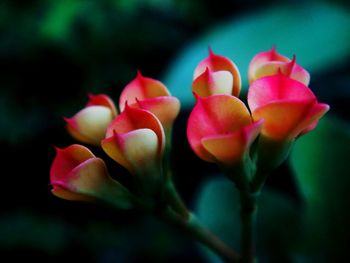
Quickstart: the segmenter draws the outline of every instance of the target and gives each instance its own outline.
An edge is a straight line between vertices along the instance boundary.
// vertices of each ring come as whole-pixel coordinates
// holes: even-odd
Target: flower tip
[[[291,68],[292,69],[296,63],[296,56],[294,53],[292,60],[287,64],[292,65],[290,66]]]
[[[57,153],[63,150],[63,149],[60,148],[56,146],[51,146],[55,149],[56,153]]]
[[[211,47],[212,46],[208,46],[208,52],[210,57],[214,56],[215,55]]]
[[[323,103],[322,104],[321,102],[320,107],[323,108],[324,113],[328,112],[330,109],[330,105]]]
[[[71,125],[73,121],[72,118],[67,117],[63,117],[63,120],[67,123],[65,124]]]
[[[124,105],[124,110],[128,110],[130,107],[127,100],[125,100]]]
[[[143,78],[143,76],[140,70],[138,69],[137,68],[137,73],[136,78]]]

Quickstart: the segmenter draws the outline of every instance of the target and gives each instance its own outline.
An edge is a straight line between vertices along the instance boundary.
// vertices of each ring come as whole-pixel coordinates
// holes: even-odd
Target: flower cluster
[[[163,176],[163,157],[166,146],[166,140],[170,140],[172,125],[180,110],[179,100],[171,95],[165,86],[160,81],[142,76],[138,71],[136,78],[127,85],[121,94],[119,102],[120,113],[118,113],[115,105],[111,98],[104,94],[94,95],[89,95],[89,100],[86,106],[71,118],[65,118],[68,132],[80,142],[101,147],[108,156],[128,170],[133,176],[134,187],[132,192],[110,176],[103,160],[94,156],[92,152],[86,147],[78,144],[72,145],[64,149],[57,149],[57,154],[51,167],[50,178],[53,194],[64,199],[93,201],[100,200],[113,204],[120,208],[129,208],[137,205],[153,207],[155,201],[162,193],[162,188],[165,183]]]
[[[210,48],[209,56],[200,62],[194,71],[192,86],[192,91],[196,99],[196,103],[188,119],[187,132],[188,141],[196,155],[205,161],[217,163],[236,184],[238,188],[253,192],[259,190],[264,180],[264,175],[280,164],[286,157],[295,139],[315,128],[318,120],[330,109],[328,105],[319,103],[308,86],[310,79],[309,73],[296,63],[296,58],[290,59],[279,54],[273,49],[257,54],[250,63],[248,72],[249,86],[247,100],[249,108],[238,98],[241,88],[241,77],[237,66],[228,58],[214,54]],[[131,191],[111,177],[103,160],[94,156],[92,152],[84,146],[76,144],[63,149],[58,149],[51,168],[50,178],[53,188],[52,192],[59,197],[71,200],[101,200],[111,203],[121,208],[128,208],[137,205],[152,207],[163,202],[172,179],[167,173],[168,163],[165,159],[171,143],[171,132],[174,121],[180,110],[180,101],[171,95],[162,82],[142,76],[138,71],[136,78],[127,85],[122,92],[119,101],[119,113],[111,98],[104,94],[90,95],[87,105],[71,118],[65,118],[68,132],[80,142],[101,147],[108,156],[128,170],[133,176],[134,187]]]
[[[310,79],[308,72],[296,63],[295,55],[292,60],[279,54],[273,48],[269,51],[260,53],[253,58],[249,66],[248,74],[250,84],[247,97],[249,110],[238,97],[240,90],[241,81],[239,72],[235,64],[227,58],[216,55],[210,50],[208,57],[201,61],[195,70],[192,86],[192,90],[197,102],[188,120],[187,133],[189,142],[194,152],[203,160],[216,163],[225,170],[230,177],[241,187],[248,187],[254,180],[254,173],[262,174],[270,171],[281,163],[286,157],[290,147],[296,138],[314,129],[319,118],[323,116],[329,109],[328,105],[319,103],[314,95],[307,85]],[[260,185],[254,187],[259,189]],[[252,147],[253,143],[257,147]]]

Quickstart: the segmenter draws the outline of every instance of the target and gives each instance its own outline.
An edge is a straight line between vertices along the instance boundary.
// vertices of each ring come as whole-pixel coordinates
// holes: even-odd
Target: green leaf
[[[350,145],[350,125],[339,120],[328,117],[321,120],[316,130],[304,136],[297,141],[290,158],[293,169],[302,194],[306,203],[305,218],[306,222],[305,229],[306,236],[308,243],[307,251],[311,251],[315,254],[320,254],[333,262],[336,262],[347,254],[347,250],[346,245],[349,240],[350,229],[349,225],[350,219],[349,203],[350,197],[350,193],[349,189],[350,185],[349,167]]]
[[[284,262],[288,256],[287,250],[296,243],[299,231],[299,212],[296,205],[288,196],[278,192],[267,189],[264,189],[262,194],[259,199],[258,204],[257,229],[257,245],[258,255],[269,261],[266,262]],[[200,221],[236,250],[239,250],[240,242],[240,224],[239,201],[239,194],[232,182],[225,178],[218,177],[204,183],[197,197],[196,210]],[[218,258],[210,252],[203,250],[211,258],[212,262],[221,262]]]
[[[177,96],[185,107],[190,107],[194,102],[191,90],[192,76],[194,69],[199,62],[207,56],[207,47],[211,46],[215,53],[231,58],[240,69],[243,85],[243,89],[247,90],[247,75],[248,65],[253,56],[260,52],[268,50],[275,44],[279,52],[289,57],[297,55],[297,63],[303,66],[313,74],[317,72],[325,70],[346,59],[350,53],[350,15],[343,9],[334,5],[316,3],[312,5],[284,6],[274,7],[260,12],[252,13],[234,19],[230,22],[217,26],[194,42],[181,52],[165,74],[164,80],[174,96]]]

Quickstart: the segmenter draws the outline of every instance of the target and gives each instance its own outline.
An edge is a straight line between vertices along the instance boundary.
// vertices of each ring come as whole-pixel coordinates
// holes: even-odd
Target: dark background
[[[108,93],[116,102],[122,88],[135,77],[137,68],[145,75],[161,80],[180,51],[210,29],[230,19],[274,6],[278,1],[231,1],[227,0],[205,1],[146,0],[138,1],[36,1],[0,1],[0,147],[1,151],[0,232],[0,244],[1,258],[8,257],[10,262],[17,260],[41,260],[45,262],[77,261],[98,262],[206,262],[206,255],[201,253],[192,240],[171,227],[137,211],[116,211],[106,207],[66,201],[56,198],[50,193],[49,170],[55,154],[53,146],[64,147],[76,142],[66,132],[62,116],[71,116],[83,107],[87,100],[86,93]],[[204,180],[219,175],[216,166],[202,162],[190,151],[185,134],[186,123],[190,109],[185,104],[175,124],[173,156],[176,183],[185,201],[191,208],[195,206],[198,191]],[[312,84],[320,100],[331,105],[331,116],[344,123],[349,122],[349,110],[350,68],[349,59],[343,58],[341,62],[312,76]],[[303,202],[289,166],[285,164],[272,175],[267,186],[289,194],[298,208]],[[307,257],[301,256],[306,250],[298,250],[294,256],[281,258],[291,262],[306,262]],[[313,252],[317,259],[327,260],[344,248],[344,244],[335,243],[335,252],[325,259],[320,251]],[[342,223],[348,216],[349,206],[329,213],[336,213]],[[291,1],[286,4],[312,4],[318,1]],[[349,233],[347,227],[342,227],[334,231]],[[341,145],[347,151],[349,145],[348,141]],[[345,3],[338,2],[344,9],[348,9]],[[204,50],[212,43],[203,43]],[[342,200],[348,205],[346,194]],[[349,240],[339,238],[341,243]],[[333,94],[328,91],[333,89],[337,94]],[[322,51],[322,42],[318,48]],[[325,141],[326,145],[333,142]]]

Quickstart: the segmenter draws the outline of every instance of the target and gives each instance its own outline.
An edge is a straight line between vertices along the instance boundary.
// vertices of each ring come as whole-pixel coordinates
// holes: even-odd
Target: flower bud
[[[107,129],[106,137],[101,144],[104,151],[114,160],[127,169],[136,176],[139,189],[143,194],[153,193],[157,191],[162,179],[161,163],[164,150],[165,140],[164,130],[160,122],[155,115],[148,111],[142,109],[134,108],[126,105],[124,111],[113,120]]]
[[[70,118],[65,118],[67,125],[67,129],[70,134],[76,139],[81,142],[100,146],[100,141],[104,138],[106,131],[108,125],[117,114],[115,107],[111,99],[105,95],[101,94],[96,96],[90,95],[90,99],[85,108],[81,110],[72,117]]]
[[[120,208],[126,209],[132,207],[131,197],[130,193],[120,184],[109,176],[106,166],[103,160],[94,156],[92,152],[87,148],[78,144],[74,144],[64,149],[60,149],[56,148],[57,153],[50,170],[50,180],[53,187],[52,192],[55,195],[61,198],[69,200],[86,201],[90,201],[101,200],[112,204]]]
[[[199,95],[204,96],[223,93],[228,94],[235,96],[239,95],[241,87],[241,79],[239,71],[236,65],[229,59],[225,57],[214,54],[210,48],[209,50],[209,56],[200,62],[194,71],[193,81],[193,91]]]
[[[147,110],[153,113],[160,121],[165,129],[171,129],[172,125],[180,110],[180,103],[177,98],[172,96],[164,84],[157,80],[150,78],[145,77],[138,71],[136,78],[129,83],[123,90],[121,94],[119,104],[121,111],[125,110],[124,109],[126,101],[130,107],[135,107]]]
[[[244,103],[234,96],[220,94],[207,97],[201,97],[197,96],[197,102],[190,115],[187,128],[187,136],[190,144],[195,153],[202,159],[209,162],[214,162],[225,167],[233,167],[242,162],[248,153],[250,146],[259,133],[262,123],[261,121],[253,122],[249,112]]]
[[[310,81],[310,76],[308,72],[296,63],[296,57],[294,56],[292,60],[284,56],[277,53],[274,46],[271,50],[257,54],[251,61],[249,65],[248,73],[249,83],[251,83],[257,79],[266,76],[276,75],[280,71],[285,75],[291,78],[301,82],[307,86]]]
[[[297,137],[315,128],[317,122],[329,109],[329,105],[319,103],[313,93],[307,86],[300,82],[285,76],[281,72],[279,74],[258,79],[251,84],[248,91],[248,103],[254,120],[264,119],[264,124],[261,131],[262,135],[274,141],[292,141]]]

